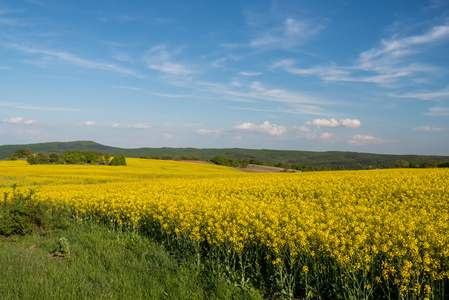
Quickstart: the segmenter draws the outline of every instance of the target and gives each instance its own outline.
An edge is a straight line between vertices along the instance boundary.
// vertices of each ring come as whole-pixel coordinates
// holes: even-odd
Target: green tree
[[[27,160],[28,164],[32,165],[37,164],[37,159],[35,155],[31,155],[27,157]]]
[[[36,163],[39,164],[48,164],[50,162],[50,158],[49,155],[43,152],[38,152],[36,155]]]
[[[60,161],[60,157],[57,153],[53,152],[49,154],[49,162],[52,163],[59,163]]]
[[[407,161],[403,159],[396,161],[395,166],[395,168],[408,168],[410,165],[411,164]]]
[[[12,156],[15,156],[17,158],[25,158],[27,157],[25,149],[20,149],[16,150]]]
[[[421,167],[424,168],[434,168],[438,167],[438,163],[437,162],[433,160],[428,160],[430,161],[427,161],[421,164]]]
[[[111,160],[110,164],[111,166],[126,165],[126,159],[123,153],[120,153]]]
[[[84,163],[84,158],[81,152],[77,150],[75,151],[66,151],[63,158],[64,162],[65,162],[69,164],[75,164]]]
[[[103,155],[104,164],[108,165],[110,162],[111,157],[109,153],[108,155],[107,153]]]
[[[420,168],[420,165],[416,162],[410,162],[410,163],[409,167],[412,168]]]

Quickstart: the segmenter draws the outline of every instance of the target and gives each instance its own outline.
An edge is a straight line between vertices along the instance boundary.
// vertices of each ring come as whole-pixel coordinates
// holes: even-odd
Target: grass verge
[[[12,233],[0,235],[0,299],[261,299],[260,293],[250,288],[242,289],[233,285],[225,278],[203,266],[197,264],[188,257],[174,257],[160,243],[133,232],[118,231],[102,225],[82,222],[70,222],[60,218],[66,218],[68,214],[42,216],[43,207],[31,207],[26,196],[14,204],[2,204],[0,211],[0,223]],[[34,214],[39,214],[38,222],[30,225],[25,232],[20,222],[28,223],[33,222]],[[14,233],[10,227],[15,221],[21,229]]]

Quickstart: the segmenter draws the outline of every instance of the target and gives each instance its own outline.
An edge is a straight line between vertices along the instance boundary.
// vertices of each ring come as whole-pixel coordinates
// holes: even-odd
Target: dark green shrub
[[[33,201],[33,191],[31,191],[26,194],[18,193],[14,190],[12,199],[7,201],[9,194],[5,192],[4,201],[0,206],[0,235],[5,236],[30,234],[37,230],[44,230],[50,219],[47,206],[40,202]]]
[[[121,153],[120,153],[111,160],[110,164],[111,166],[126,165],[126,160],[125,156]]]

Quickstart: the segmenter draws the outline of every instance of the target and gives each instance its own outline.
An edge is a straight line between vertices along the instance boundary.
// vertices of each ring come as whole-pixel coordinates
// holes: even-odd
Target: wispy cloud
[[[379,138],[369,135],[363,135],[357,134],[350,138],[349,143],[349,144],[356,145],[376,144],[381,144],[385,143],[385,141]]]
[[[153,47],[148,51],[144,57],[144,60],[149,68],[155,70],[165,73],[173,75],[190,75],[195,73],[192,67],[186,64],[183,64],[173,61],[173,57],[181,52],[181,49],[176,49],[172,51],[169,51],[167,45],[158,45]]]
[[[431,107],[428,112],[423,115],[430,116],[449,116],[449,108],[443,107]]]
[[[13,108],[18,109],[30,110],[45,111],[63,111],[70,112],[79,111],[76,109],[67,108],[49,107],[44,107],[30,106],[12,103],[0,102],[0,106]]]
[[[139,78],[143,78],[143,76],[129,69],[119,66],[115,64],[100,62],[95,61],[82,58],[67,52],[54,50],[42,49],[30,47],[25,46],[13,43],[10,43],[6,45],[9,48],[13,49],[29,54],[41,55],[45,56],[46,61],[47,59],[52,58],[78,67],[82,67],[92,69],[97,69],[121,74]]]
[[[260,72],[240,72],[239,74],[243,76],[257,76],[263,74]]]
[[[250,41],[250,46],[254,48],[268,49],[277,48],[290,49],[303,44],[308,40],[323,30],[324,26],[322,25],[316,24],[303,20],[299,20],[292,18],[285,18],[281,24],[276,24],[270,29],[265,29],[257,34],[255,38]]]
[[[174,99],[180,98],[184,98],[191,97],[188,95],[178,94],[174,94],[160,93],[150,92],[140,88],[131,87],[123,86],[117,86],[111,85],[110,87],[112,88],[119,89],[135,91],[144,93],[149,95],[153,95],[168,98],[176,98]]]
[[[428,101],[433,100],[448,99],[449,97],[449,88],[439,91],[433,92],[417,93],[419,92],[413,93],[409,93],[400,95],[392,94],[388,94],[388,96],[395,98],[407,98],[423,100]]]
[[[418,132],[441,132],[446,130],[436,126],[422,126],[420,127],[416,127],[412,129],[413,131]]]
[[[95,126],[96,124],[96,122],[94,121],[84,121],[77,124],[80,126]]]
[[[112,128],[118,128],[135,129],[151,129],[152,127],[152,126],[148,124],[142,123],[131,125],[123,125],[118,123],[114,123],[111,127]]]
[[[39,122],[32,120],[26,120],[22,117],[14,117],[12,118],[7,118],[2,120],[3,123],[26,125],[34,125],[39,123]]]
[[[280,68],[292,74],[304,76],[315,76],[327,81],[358,82],[372,83],[386,85],[394,82],[402,78],[410,78],[423,73],[431,74],[438,70],[438,66],[434,66],[419,62],[417,59],[408,59],[415,55],[422,53],[439,44],[447,43],[449,40],[449,25],[439,25],[431,28],[426,32],[422,34],[403,37],[395,37],[381,40],[379,45],[361,53],[353,65],[339,66],[333,63],[328,65],[316,66],[305,68],[296,67],[296,61],[289,59],[284,59],[274,64],[273,68]]]
[[[235,90],[229,90],[225,93],[230,96],[233,96],[235,100],[239,101],[239,99],[244,101],[250,99],[258,103],[261,101],[276,103],[281,103],[288,106],[290,113],[301,114],[324,115],[323,106],[331,104],[323,100],[283,89],[272,89],[266,88],[261,82],[254,81],[248,86],[237,91]]]

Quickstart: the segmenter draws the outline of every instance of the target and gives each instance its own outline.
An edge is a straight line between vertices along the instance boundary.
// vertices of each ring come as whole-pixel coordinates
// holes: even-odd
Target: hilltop
[[[63,153],[69,150],[77,150],[84,151],[91,150],[109,154],[113,156],[122,153],[127,157],[140,158],[138,157],[151,158],[180,159],[183,157],[196,157],[200,160],[206,161],[218,156],[237,159],[251,159],[260,160],[272,165],[280,163],[303,165],[307,165],[317,167],[325,167],[335,169],[339,167],[349,169],[390,168],[398,161],[402,159],[411,162],[422,163],[426,161],[433,160],[439,163],[448,162],[449,156],[415,155],[396,155],[352,152],[338,151],[316,152],[310,151],[256,149],[228,148],[217,149],[211,148],[204,149],[192,148],[170,148],[166,147],[160,148],[121,148],[104,145],[91,141],[74,141],[72,142],[55,142],[15,145],[6,145],[0,146],[0,159],[6,159],[12,155],[16,150],[29,148],[35,152],[49,152]]]

